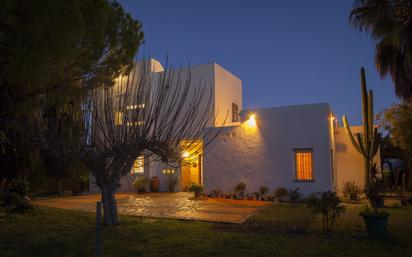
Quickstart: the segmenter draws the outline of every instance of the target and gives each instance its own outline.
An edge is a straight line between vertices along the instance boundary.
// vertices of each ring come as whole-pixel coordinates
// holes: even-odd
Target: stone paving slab
[[[244,200],[238,200],[215,198],[202,198],[198,199],[194,198],[192,193],[179,192],[177,193],[150,193],[146,194],[124,193],[116,194],[119,213],[128,215],[159,218],[167,218],[191,220],[236,223],[241,223],[256,212],[258,208],[270,204],[267,202]],[[67,209],[95,212],[95,203],[100,200],[100,195],[86,195],[80,196],[39,199],[33,200],[33,204],[41,206],[53,207]]]

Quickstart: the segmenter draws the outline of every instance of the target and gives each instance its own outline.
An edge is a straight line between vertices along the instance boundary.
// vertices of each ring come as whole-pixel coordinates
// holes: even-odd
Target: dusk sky
[[[257,108],[321,102],[328,102],[341,122],[341,115],[347,113],[351,124],[361,123],[361,109],[359,71],[361,66],[365,66],[368,85],[375,92],[375,113],[397,101],[390,79],[381,80],[374,67],[374,43],[365,35],[355,30],[349,25],[348,16],[354,0],[318,0],[282,1],[210,0],[206,1],[188,0],[161,1],[157,0],[120,0],[123,7],[142,23],[145,34],[145,44],[140,48],[140,52],[164,62],[166,55],[173,66],[216,62],[231,72],[242,80],[244,108]]]

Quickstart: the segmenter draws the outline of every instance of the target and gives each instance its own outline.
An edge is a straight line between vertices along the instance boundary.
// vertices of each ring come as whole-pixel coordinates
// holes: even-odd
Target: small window
[[[313,179],[313,149],[295,149],[295,162],[296,176],[296,180],[301,181],[312,181]]]
[[[121,112],[116,112],[115,115],[115,125],[122,125],[123,123],[123,113]]]
[[[138,174],[144,173],[144,158],[143,156],[139,156],[135,161],[133,165],[131,170],[131,174],[140,173]]]
[[[232,103],[232,122],[239,122],[239,114],[238,105],[234,103]]]

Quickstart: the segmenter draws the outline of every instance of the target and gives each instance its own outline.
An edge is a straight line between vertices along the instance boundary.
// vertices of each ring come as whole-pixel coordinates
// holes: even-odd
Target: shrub
[[[177,176],[171,175],[168,178],[167,183],[169,192],[174,192],[177,185],[178,185],[179,181]]]
[[[133,183],[133,187],[137,190],[138,193],[142,193],[146,192],[146,189],[149,183],[149,181],[146,177],[142,176],[140,176],[136,178]]]
[[[341,203],[340,199],[337,197],[335,192],[327,191],[322,191],[324,192],[315,193],[308,197],[306,201],[307,207],[311,208],[314,213],[322,215],[322,227],[324,231],[330,231],[338,218],[339,218],[341,213],[345,212],[345,207]]]
[[[235,190],[239,197],[243,198],[245,194],[246,186],[247,186],[246,183],[242,182],[241,182],[237,184],[235,188]]]
[[[195,196],[196,197],[200,197],[200,196],[204,189],[202,185],[200,184],[193,183],[188,187],[188,191],[191,192],[193,192]]]
[[[362,191],[360,187],[356,185],[354,181],[349,181],[351,182],[346,182],[344,185],[342,192],[345,198],[349,199],[353,201],[359,201]]]
[[[289,189],[288,195],[290,203],[291,202],[297,202],[301,200],[302,200],[303,195],[299,192],[300,187],[298,187],[294,189]]]
[[[282,187],[278,187],[275,191],[274,195],[275,199],[281,202],[286,200],[288,194],[288,190],[286,188]]]
[[[222,190],[218,188],[216,188],[212,190],[211,197],[221,197],[222,195]]]
[[[262,185],[262,187],[261,185],[259,189],[261,196],[267,195],[266,194],[269,190],[267,186]]]
[[[16,193],[22,197],[27,195],[29,190],[29,182],[23,177],[17,177],[19,178],[15,178],[10,182],[9,189],[8,191],[11,193]]]
[[[254,192],[254,195],[256,200],[260,200],[261,194],[261,192]]]
[[[9,193],[4,193],[0,195],[0,206],[4,206],[7,209],[12,212],[22,212],[28,209],[32,209],[33,207],[31,203],[30,204],[30,199],[26,196],[22,196],[15,192],[7,192]]]

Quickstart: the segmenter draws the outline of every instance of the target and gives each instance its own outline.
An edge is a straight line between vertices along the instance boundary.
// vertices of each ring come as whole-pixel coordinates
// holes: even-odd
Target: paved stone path
[[[241,223],[254,213],[260,207],[270,203],[265,202],[242,200],[235,200],[215,198],[206,198],[194,199],[192,193],[179,192],[177,193],[152,193],[146,194],[122,193],[116,195],[119,212],[122,214],[137,216],[163,218],[168,218],[192,220],[236,223]],[[36,205],[93,212],[95,211],[95,203],[100,200],[100,195],[83,195],[85,196],[66,197],[43,199],[34,200],[33,203]]]

